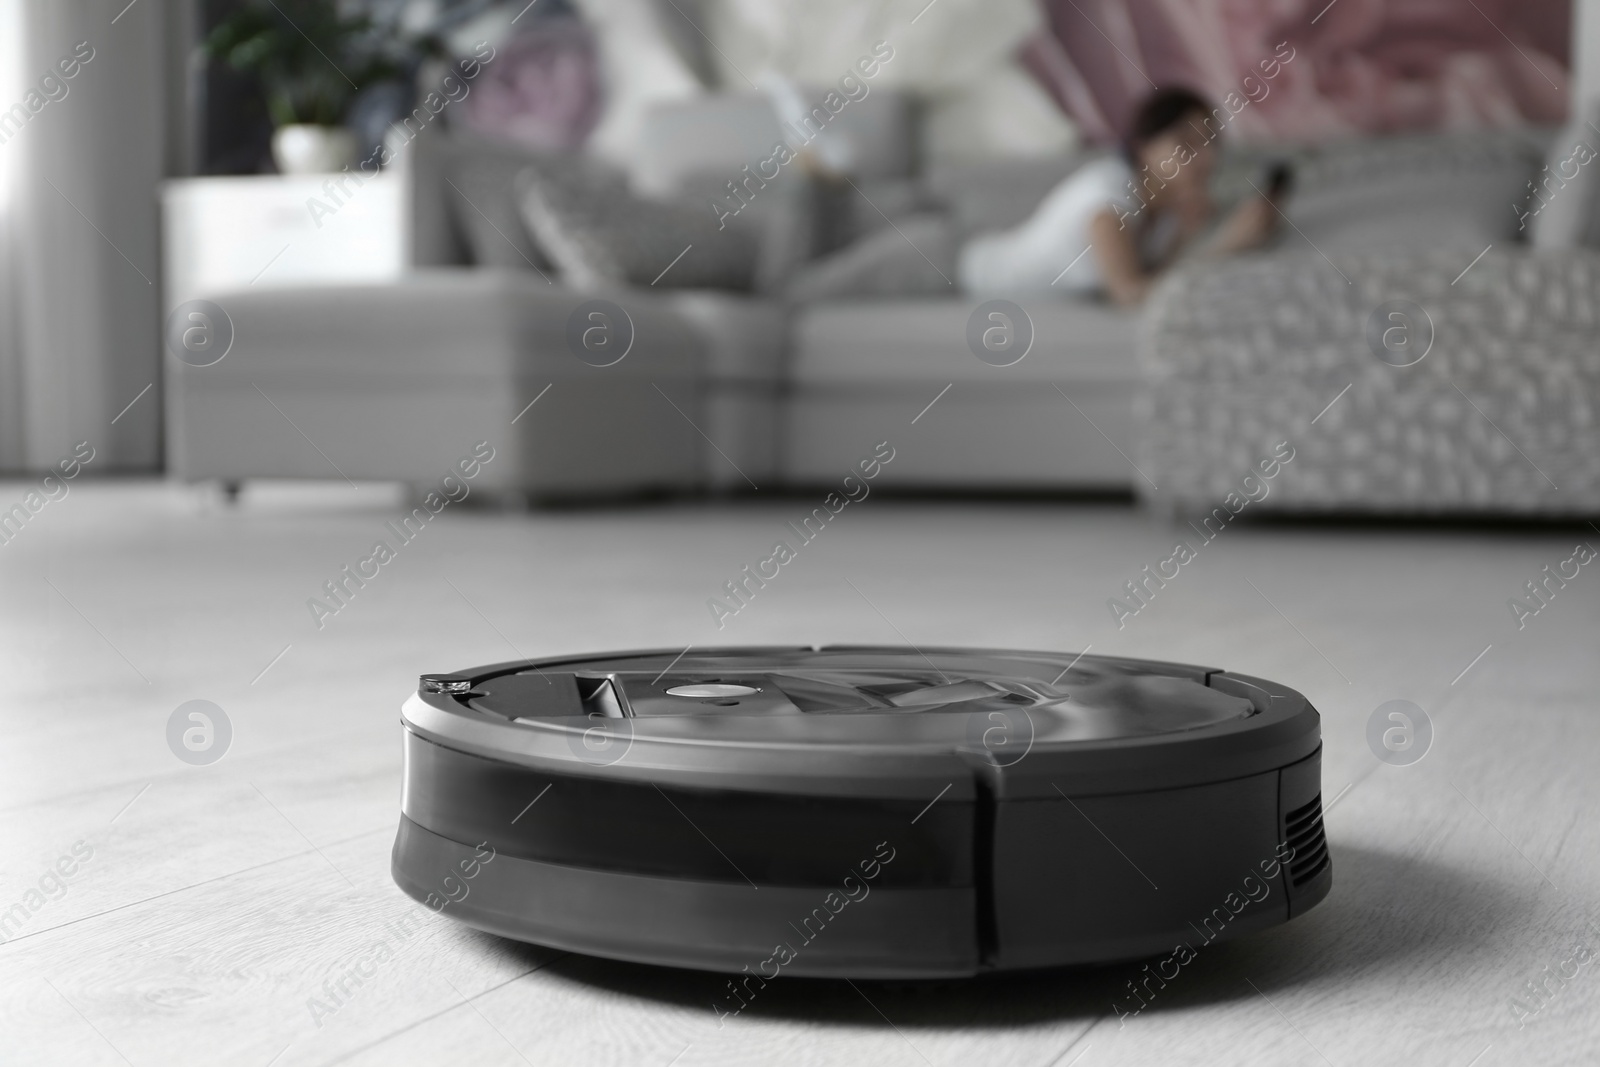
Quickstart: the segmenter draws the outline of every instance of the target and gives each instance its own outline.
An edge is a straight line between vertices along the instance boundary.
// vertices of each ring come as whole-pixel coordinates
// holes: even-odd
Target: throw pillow
[[[515,175],[527,164],[526,159],[508,159],[482,153],[471,153],[461,157],[444,173],[448,184],[444,190],[451,202],[452,214],[458,231],[464,238],[474,265],[494,268],[549,271],[553,265],[528,235],[514,202],[513,187]]]
[[[928,214],[909,218],[875,232],[840,251],[806,265],[797,272],[786,293],[790,301],[805,302],[924,295],[957,295],[955,282],[958,242],[953,223],[944,215]]]
[[[684,203],[697,206],[731,230],[736,229],[758,244],[759,254],[753,289],[764,294],[781,290],[795,270],[817,255],[817,194],[810,176],[797,169],[757,190],[747,201],[727,191],[728,173],[726,169],[706,170],[686,175],[674,184],[673,195]]]
[[[744,227],[719,228],[718,220],[702,202],[644,200],[629,191],[592,184],[573,168],[535,164],[522,171],[517,182],[519,206],[528,229],[568,281],[584,289],[619,284],[662,287],[749,290],[755,285],[760,249],[756,237]]]
[[[515,188],[517,174],[534,162],[550,172],[570,173],[569,181],[584,183],[608,196],[626,189],[626,178],[621,171],[579,154],[539,151],[520,144],[466,132],[456,132],[448,140],[442,174],[446,182],[442,190],[450,205],[455,230],[463,237],[473,261],[477,266],[547,272],[553,269],[553,262],[527,229],[518,206]]]

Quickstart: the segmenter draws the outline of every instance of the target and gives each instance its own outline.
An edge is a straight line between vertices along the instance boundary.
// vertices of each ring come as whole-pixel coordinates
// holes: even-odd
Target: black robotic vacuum
[[[1301,694],[1276,683],[1200,666],[1050,652],[893,647],[832,647],[641,651],[498,664],[452,674],[428,675],[404,706],[404,791],[392,873],[402,890],[435,910],[497,935],[603,957],[723,972],[845,977],[918,978],[1142,958],[1266,928],[1297,916],[1329,893],[1332,872],[1321,817],[1319,714]]]

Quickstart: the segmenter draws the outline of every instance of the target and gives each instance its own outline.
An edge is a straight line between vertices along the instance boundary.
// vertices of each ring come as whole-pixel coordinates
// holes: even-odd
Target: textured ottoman
[[[1140,436],[1134,459],[1154,484],[1135,483],[1150,503],[1167,511],[1210,514],[1217,509],[1405,513],[1500,513],[1547,516],[1600,514],[1600,252],[1539,252],[1498,245],[1462,275],[1482,246],[1335,257],[1331,262],[1305,249],[1182,271],[1161,287],[1150,303],[1139,348],[1148,388],[1136,406]],[[1283,441],[1294,453],[1269,482],[1259,472]]]

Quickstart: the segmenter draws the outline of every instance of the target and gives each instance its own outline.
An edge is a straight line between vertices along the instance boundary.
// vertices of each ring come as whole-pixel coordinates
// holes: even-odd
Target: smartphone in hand
[[[1275,202],[1281,202],[1293,188],[1294,173],[1291,164],[1286,161],[1277,161],[1269,167],[1266,175],[1264,189],[1266,197]]]

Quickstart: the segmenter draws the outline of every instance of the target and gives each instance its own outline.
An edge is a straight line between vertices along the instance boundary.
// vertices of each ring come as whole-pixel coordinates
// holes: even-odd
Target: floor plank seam
[[[409,1024],[348,1052],[336,1059],[325,1061],[326,1067],[333,1067],[337,1064],[347,1062],[359,1055],[417,1027],[444,1016],[466,1005],[466,1001],[462,1001],[448,1006],[430,1015],[418,1019]],[[574,953],[566,952],[552,958],[539,965],[512,977],[501,983],[489,987],[474,995],[473,999],[504,988],[526,977],[574,955]]]
[[[154,901],[279,864],[288,861],[317,853],[316,849],[312,848],[216,876],[176,889],[170,890],[52,926],[37,930],[0,942],[0,951],[20,942],[107,916]],[[387,826],[327,843],[331,845],[343,844],[376,834],[390,832]]]
[[[1072,1067],[1083,1054],[1082,1052],[1070,1062],[1065,1059],[1071,1054],[1086,1037],[1094,1029],[1107,1017],[1102,1014],[1094,1019],[1080,1031],[1062,1052],[1049,1063],[1046,1067]],[[1089,1050],[1086,1046],[1084,1053]]]

